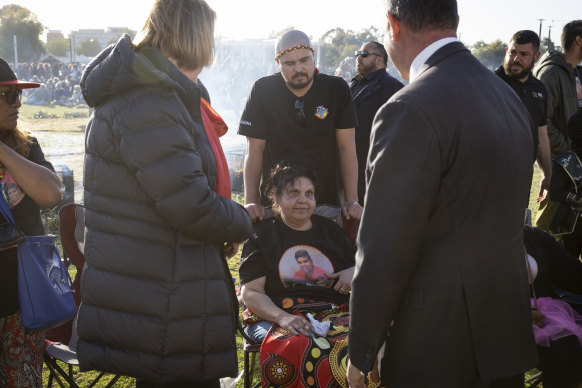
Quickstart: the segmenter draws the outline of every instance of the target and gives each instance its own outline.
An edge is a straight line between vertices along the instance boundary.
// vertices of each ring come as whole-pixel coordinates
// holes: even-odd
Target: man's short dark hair
[[[307,251],[305,250],[297,250],[295,253],[295,257],[296,261],[297,259],[302,257],[306,257],[311,261],[313,261],[311,257]]]
[[[388,13],[395,17],[408,28],[414,31],[419,31],[424,29],[443,28],[448,28],[456,30],[459,20],[456,0],[387,0],[387,5]]]
[[[563,51],[568,51],[571,47],[577,36],[582,36],[582,20],[575,20],[566,24],[563,28],[561,36],[561,43]]]
[[[515,33],[511,38],[510,43],[513,42],[520,45],[525,44],[531,43],[535,51],[539,51],[540,44],[540,40],[538,34],[533,31],[529,30],[520,30]]]
[[[384,60],[385,67],[387,67],[388,61],[388,55],[386,50],[383,44],[380,43],[375,41],[371,41],[370,43],[379,51],[382,56]]]

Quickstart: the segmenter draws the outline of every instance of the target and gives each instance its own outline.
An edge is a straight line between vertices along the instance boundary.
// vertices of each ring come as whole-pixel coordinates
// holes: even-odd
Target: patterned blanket
[[[338,306],[330,304],[289,298],[282,302],[290,313],[306,316],[309,311],[317,321],[330,321],[330,329],[325,337],[315,335],[311,337],[300,335],[296,335],[276,325],[271,328],[262,344],[260,353],[261,367],[261,387],[339,387],[348,388],[346,373],[348,354],[349,304]],[[368,387],[373,388],[380,386],[369,381]]]

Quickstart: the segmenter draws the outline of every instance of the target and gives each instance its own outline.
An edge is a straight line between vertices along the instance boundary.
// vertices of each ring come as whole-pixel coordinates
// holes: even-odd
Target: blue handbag
[[[18,289],[22,326],[27,329],[47,329],[55,327],[71,319],[76,315],[77,309],[71,290],[72,282],[68,272],[61,259],[60,254],[56,245],[54,235],[42,235],[40,236],[26,236],[26,240],[18,245]],[[0,194],[0,209],[6,221],[15,225],[14,218],[1,192]]]

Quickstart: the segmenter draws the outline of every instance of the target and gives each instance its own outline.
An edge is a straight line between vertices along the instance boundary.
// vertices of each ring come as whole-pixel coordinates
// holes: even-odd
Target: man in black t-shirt
[[[247,151],[244,168],[245,206],[253,221],[264,218],[264,207],[270,204],[264,193],[264,185],[272,168],[280,161],[289,159],[309,161],[319,173],[318,203],[339,206],[341,203],[344,217],[360,219],[362,208],[358,203],[357,188],[358,175],[354,135],[356,121],[354,104],[347,84],[342,78],[320,74],[314,66],[314,52],[307,34],[294,30],[285,33],[277,39],[275,59],[280,69],[279,73],[259,79],[254,85],[249,96],[241,119],[238,133],[247,137]],[[343,187],[344,199],[342,204],[339,199],[340,181]]]
[[[538,131],[532,133],[534,140],[535,159],[543,175],[540,185],[538,201],[542,200],[546,195],[549,188],[551,173],[551,159],[549,138],[547,133],[546,116],[547,93],[543,83],[533,76],[532,70],[540,55],[539,49],[540,41],[538,36],[535,32],[528,30],[520,30],[513,35],[506,50],[503,64],[494,72],[502,79],[515,91],[527,109]]]

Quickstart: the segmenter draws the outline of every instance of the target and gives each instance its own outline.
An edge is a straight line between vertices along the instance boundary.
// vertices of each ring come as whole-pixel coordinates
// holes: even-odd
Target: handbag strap
[[[15,221],[8,204],[5,199],[3,194],[5,185],[4,181],[0,186],[1,190],[0,195],[0,210],[2,214],[6,220],[7,221],[15,225]]]

